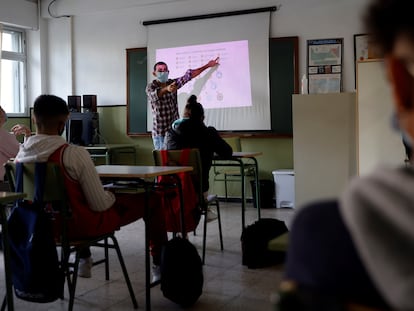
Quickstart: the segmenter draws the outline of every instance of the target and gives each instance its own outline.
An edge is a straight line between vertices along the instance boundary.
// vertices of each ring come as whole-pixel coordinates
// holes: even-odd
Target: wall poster
[[[309,87],[308,85],[309,94],[332,93],[337,93],[342,91],[342,59],[343,41],[342,37],[337,39],[329,39],[307,40],[307,61],[308,65],[307,70]]]

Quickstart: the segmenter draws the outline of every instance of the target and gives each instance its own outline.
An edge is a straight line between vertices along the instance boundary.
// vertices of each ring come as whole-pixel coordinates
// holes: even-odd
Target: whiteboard
[[[358,171],[359,175],[364,175],[369,173],[379,165],[390,165],[392,166],[404,164],[405,152],[400,133],[394,130],[391,125],[391,118],[393,111],[393,101],[391,89],[386,76],[384,68],[384,64],[382,60],[372,60],[357,63],[357,149]]]

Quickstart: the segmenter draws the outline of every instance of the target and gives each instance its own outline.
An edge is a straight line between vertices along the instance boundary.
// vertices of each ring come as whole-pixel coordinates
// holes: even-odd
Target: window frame
[[[26,34],[25,29],[6,25],[2,25],[2,30],[1,35],[3,35],[3,32],[11,31],[20,33],[21,47],[21,52],[16,52],[1,50],[1,60],[5,59],[6,60],[21,62],[23,67],[21,71],[22,77],[20,77],[21,84],[18,91],[22,98],[20,104],[24,111],[18,112],[11,112],[7,111],[7,115],[10,117],[25,117],[29,116],[28,98],[27,85],[27,55],[26,38]],[[0,82],[1,84],[1,77]]]

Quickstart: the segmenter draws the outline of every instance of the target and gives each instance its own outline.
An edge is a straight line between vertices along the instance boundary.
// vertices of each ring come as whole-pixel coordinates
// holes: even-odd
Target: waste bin
[[[261,209],[266,208],[274,208],[273,198],[274,196],[274,184],[272,180],[259,180],[260,190],[260,207]],[[250,180],[253,199],[253,202],[254,208],[257,208],[256,199],[256,184],[255,180],[252,180],[251,182]]]
[[[276,204],[276,208],[293,208],[295,204],[294,178],[294,171],[291,169],[279,169],[281,170],[276,170],[272,172],[274,177],[275,188]]]

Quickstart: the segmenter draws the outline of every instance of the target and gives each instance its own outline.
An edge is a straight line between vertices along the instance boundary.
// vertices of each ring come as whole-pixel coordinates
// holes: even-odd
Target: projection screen
[[[170,72],[169,77],[176,78],[184,75],[187,69],[195,69],[202,66],[212,59],[219,57],[219,66],[207,70],[178,90],[179,111],[181,116],[187,99],[192,94],[197,95],[199,101],[205,109],[205,124],[213,126],[222,131],[253,130],[271,130],[271,121],[269,91],[269,60],[268,51],[270,12],[258,13],[170,23],[148,25],[148,82],[155,78],[152,74],[154,64],[159,61],[167,63]],[[151,107],[148,105],[148,130],[151,130],[152,122]]]

